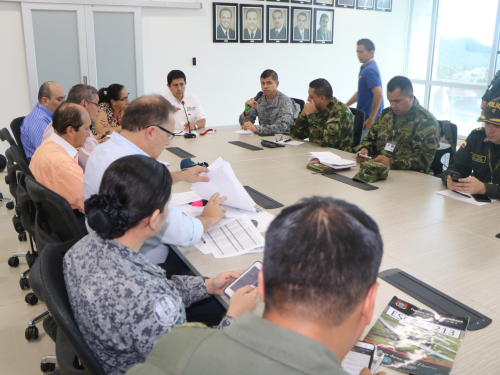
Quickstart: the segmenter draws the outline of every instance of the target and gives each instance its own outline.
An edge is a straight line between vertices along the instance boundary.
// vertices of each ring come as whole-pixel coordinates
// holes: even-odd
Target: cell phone
[[[491,203],[491,199],[487,196],[483,194],[471,194],[472,197],[478,202],[484,202]]]
[[[464,177],[459,173],[454,171],[450,171],[448,172],[451,177],[453,182],[459,182],[459,178],[460,179]]]
[[[367,155],[362,154],[358,154],[358,156],[367,160],[372,160],[372,157],[371,157]]]
[[[359,341],[348,353],[345,357],[341,364],[342,368],[351,375],[359,375],[363,368],[369,368],[370,370],[372,364],[376,345]]]
[[[109,130],[105,132],[105,135],[107,135],[111,132]]]
[[[257,286],[258,275],[262,267],[262,262],[257,261],[251,266],[239,277],[234,281],[224,290],[224,294],[229,298],[231,298],[237,290],[247,285],[252,285]]]

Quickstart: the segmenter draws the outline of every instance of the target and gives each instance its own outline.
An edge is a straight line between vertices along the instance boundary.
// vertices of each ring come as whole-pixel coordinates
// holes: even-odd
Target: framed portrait
[[[327,6],[333,7],[334,5],[334,0],[314,0],[314,5],[318,5]]]
[[[334,15],[334,9],[328,9],[314,8],[314,17],[313,42],[321,44],[333,44],[333,37]]]
[[[374,8],[374,1],[376,0],[357,0],[356,5],[356,9],[373,10]]]
[[[263,43],[264,39],[264,5],[256,5],[240,4],[240,42],[245,43]]]
[[[377,11],[393,12],[392,11],[392,0],[376,0],[375,9]]]
[[[311,31],[312,27],[312,8],[298,7],[291,7],[291,26],[290,35],[291,43],[310,43],[312,39]]]
[[[289,8],[284,6],[277,6],[267,5],[267,36],[266,41],[269,43],[288,43],[289,16],[288,16]]]
[[[217,3],[213,2],[213,42],[216,43],[238,42],[238,3]]]
[[[306,4],[310,4],[308,5],[312,4],[312,0],[291,0],[291,3]]]
[[[336,7],[349,8],[354,8],[354,1],[356,0],[336,0]]]
[[[266,0],[268,1],[281,2],[288,3],[291,1],[289,0]]]

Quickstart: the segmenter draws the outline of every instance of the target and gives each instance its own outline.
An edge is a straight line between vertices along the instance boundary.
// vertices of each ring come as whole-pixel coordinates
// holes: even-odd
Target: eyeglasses
[[[153,124],[146,127],[147,128],[154,126],[158,127],[160,129],[169,134],[168,140],[172,140],[175,136],[176,135],[163,127],[157,124]]]
[[[125,96],[127,97],[120,99],[116,99],[119,101],[125,101],[129,99],[129,96]]]
[[[99,103],[95,103],[91,101],[86,100],[87,103],[95,105],[97,108],[98,104]]]

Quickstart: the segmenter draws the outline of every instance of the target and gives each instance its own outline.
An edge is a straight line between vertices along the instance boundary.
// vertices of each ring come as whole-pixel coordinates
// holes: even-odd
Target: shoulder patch
[[[154,307],[154,311],[155,317],[158,323],[163,326],[170,326],[174,325],[177,320],[179,316],[179,310],[171,296],[164,294],[159,297],[156,301]]]
[[[467,144],[467,143],[468,142],[464,141],[461,146],[463,148],[465,148]]]
[[[483,131],[484,133],[485,128],[483,127],[477,127],[479,128],[474,128],[476,129],[472,130],[472,134],[474,132],[478,132]]]

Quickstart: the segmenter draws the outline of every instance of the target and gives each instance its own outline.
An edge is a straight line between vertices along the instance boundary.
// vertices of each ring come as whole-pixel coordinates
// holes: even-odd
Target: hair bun
[[[93,195],[85,201],[85,210],[89,227],[97,232],[102,238],[109,239],[120,237],[130,228],[130,221],[128,212],[119,201],[118,197],[114,194],[104,194],[100,195]]]

